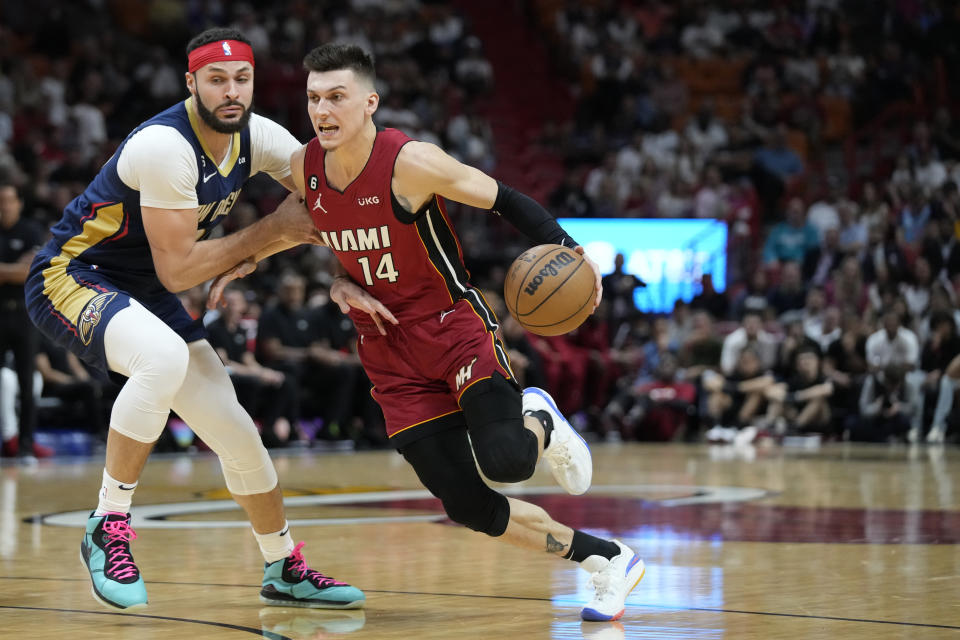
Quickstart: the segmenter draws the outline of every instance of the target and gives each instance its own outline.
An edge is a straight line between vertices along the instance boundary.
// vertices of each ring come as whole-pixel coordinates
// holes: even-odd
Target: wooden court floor
[[[392,452],[300,454],[276,457],[295,539],[307,541],[304,551],[312,566],[365,589],[368,599],[364,611],[344,612],[261,607],[257,597],[263,562],[240,511],[227,502],[217,461],[208,457],[158,457],[151,460],[135,497],[134,524],[139,536],[132,547],[149,589],[150,606],[130,615],[106,609],[94,601],[78,552],[83,523],[99,488],[102,460],[45,461],[37,467],[0,466],[0,638],[240,639],[395,638],[561,638],[616,639],[960,638],[960,449],[834,445],[815,451],[791,451],[775,447],[739,450],[706,446],[594,445],[594,487],[583,497],[561,494],[545,468],[515,490],[570,525],[623,539],[644,555],[648,573],[629,599],[626,616],[618,623],[580,623],[578,609],[589,597],[588,576],[571,563],[516,549],[447,523],[398,454]]]

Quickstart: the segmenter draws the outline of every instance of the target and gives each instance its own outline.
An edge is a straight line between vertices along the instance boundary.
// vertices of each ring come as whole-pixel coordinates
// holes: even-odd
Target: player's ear
[[[185,72],[185,81],[186,87],[189,93],[194,94],[195,92],[195,85],[196,79],[195,74],[189,72]]]
[[[379,94],[373,92],[368,95],[365,113],[372,116],[378,108],[380,99]]]

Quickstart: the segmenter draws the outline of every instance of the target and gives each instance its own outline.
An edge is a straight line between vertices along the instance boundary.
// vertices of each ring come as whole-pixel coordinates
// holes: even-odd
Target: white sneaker
[[[579,434],[562,415],[549,394],[544,390],[534,387],[529,387],[524,390],[522,398],[522,408],[524,415],[529,411],[545,411],[552,417],[553,429],[550,439],[550,444],[543,453],[557,482],[571,495],[581,495],[589,489],[592,479],[592,457],[588,446]]]
[[[618,540],[612,540],[621,550],[620,554],[609,560],[605,560],[605,564],[591,575],[591,585],[594,590],[594,597],[581,611],[581,619],[589,621],[609,621],[618,619],[624,614],[625,601],[628,595],[644,576],[645,566],[639,555]],[[592,556],[583,563],[586,563],[599,556]]]
[[[907,441],[912,444],[917,443],[920,439],[920,435],[918,427],[911,427],[907,433]]]
[[[736,432],[733,438],[733,443],[735,446],[742,447],[751,444],[756,438],[758,430],[755,426],[750,425],[743,428]]]
[[[929,431],[926,438],[927,443],[932,444],[940,444],[944,443],[945,437],[945,428],[938,426],[933,426]]]

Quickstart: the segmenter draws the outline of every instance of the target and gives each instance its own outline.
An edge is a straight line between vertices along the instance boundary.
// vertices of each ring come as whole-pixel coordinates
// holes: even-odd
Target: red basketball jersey
[[[393,195],[391,184],[396,158],[402,147],[412,139],[397,129],[378,129],[370,157],[358,177],[341,192],[327,185],[324,166],[325,152],[314,137],[307,146],[304,163],[306,202],[318,231],[352,278],[386,306],[402,324],[419,320],[449,308],[458,300],[465,297],[476,307],[486,307],[477,292],[470,287],[460,245],[440,197],[436,196],[415,213],[406,212]],[[358,327],[373,327],[367,313],[351,311],[351,317]],[[492,326],[496,324],[491,312],[487,319]]]

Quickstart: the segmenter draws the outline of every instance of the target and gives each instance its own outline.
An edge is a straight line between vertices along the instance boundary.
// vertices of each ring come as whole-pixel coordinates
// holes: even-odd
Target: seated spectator
[[[768,297],[769,293],[767,271],[763,269],[756,269],[750,276],[747,286],[737,295],[733,304],[733,317],[742,317],[749,310],[760,314],[762,318],[766,318],[769,307]]]
[[[765,264],[777,264],[783,262],[792,262],[803,263],[809,253],[820,247],[820,241],[816,228],[806,222],[803,201],[798,198],[792,198],[787,205],[785,221],[775,224],[770,232],[764,245],[763,254],[763,260]]]
[[[767,395],[776,384],[776,380],[773,375],[764,369],[758,350],[752,346],[744,349],[740,352],[735,369],[727,376],[706,371],[702,378],[702,386],[706,396],[706,415],[708,423],[717,425],[707,430],[707,437],[710,441],[733,442],[741,428],[747,429],[741,438],[749,442],[756,435],[757,429],[754,423],[771,409],[767,401]]]
[[[896,311],[891,309],[885,312],[882,318],[882,328],[869,336],[866,342],[866,358],[869,369],[874,372],[883,370],[892,365],[900,367],[904,374],[916,368],[919,363],[919,348],[916,336],[911,330],[903,326],[901,317]]]
[[[823,312],[821,321],[818,323],[805,323],[804,330],[807,337],[818,345],[822,353],[826,353],[830,346],[840,338],[842,334],[841,322],[842,316],[840,309],[835,306],[829,306]]]
[[[928,443],[935,444],[943,443],[945,439],[953,411],[955,397],[957,390],[960,386],[960,355],[956,355],[946,367],[944,373],[940,378],[940,385],[932,423],[926,439]]]
[[[812,339],[816,341],[821,335],[825,316],[826,302],[824,293],[822,289],[816,286],[811,286],[807,292],[806,301],[801,313],[801,320],[803,327],[804,334]]]
[[[823,364],[824,373],[834,384],[834,393],[831,399],[834,415],[846,415],[857,413],[858,391],[861,379],[867,374],[868,368],[866,362],[866,333],[861,315],[850,310],[843,315],[840,338],[831,343],[826,349]]]
[[[692,383],[677,380],[677,359],[674,355],[667,353],[662,355],[655,370],[653,380],[643,383],[636,383],[616,396],[604,409],[604,417],[611,425],[606,430],[618,429],[623,440],[660,441],[674,440],[688,428],[695,413],[696,389]]]
[[[899,218],[900,225],[898,230],[902,235],[902,241],[908,245],[919,245],[923,236],[923,230],[931,216],[931,209],[929,201],[920,185],[913,185],[910,189],[908,202],[902,207]]]
[[[864,283],[856,257],[849,254],[840,261],[838,269],[834,271],[824,285],[824,292],[827,304],[832,305],[862,313],[868,306],[870,298],[869,289]],[[884,275],[880,278],[886,277],[887,271],[883,266]]]
[[[725,126],[716,116],[714,112],[714,104],[711,98],[703,100],[695,115],[691,119],[685,130],[685,136],[693,146],[701,163],[709,159],[714,152],[725,147],[728,143],[728,137]]]
[[[41,338],[39,351],[36,357],[37,371],[43,379],[42,396],[58,399],[67,406],[68,418],[72,422],[85,425],[89,432],[102,442],[106,442],[107,430],[103,383],[99,379],[93,378],[76,355],[45,338]]]
[[[296,430],[299,420],[299,405],[298,390],[295,376],[261,365],[248,347],[248,335],[240,323],[247,310],[247,303],[244,291],[230,287],[223,294],[225,306],[219,317],[207,326],[209,342],[215,349],[227,368],[241,404],[261,425],[261,437],[266,447],[283,446],[290,441],[300,439]]]
[[[842,186],[836,178],[829,177],[827,191],[823,199],[811,204],[807,212],[807,221],[817,229],[821,240],[828,229],[835,229],[839,231],[841,225],[840,208],[848,202],[842,196]]]
[[[784,334],[778,343],[776,360],[772,370],[781,379],[788,379],[796,371],[796,357],[802,347],[817,347],[816,342],[807,336],[805,332],[801,312],[791,312],[783,317]]]
[[[791,180],[799,176],[804,170],[803,162],[794,150],[787,146],[787,128],[781,124],[767,137],[766,143],[755,152],[753,158],[754,165],[753,174],[755,185],[768,213],[772,212]]]
[[[839,239],[840,235],[838,229],[832,228],[824,232],[822,241],[818,247],[806,254],[802,267],[803,277],[815,286],[823,286],[828,280],[834,270],[838,268],[843,257],[840,247]]]
[[[924,315],[930,303],[931,289],[934,282],[934,274],[927,259],[921,255],[915,259],[909,279],[900,285],[900,294],[905,302],[911,316],[918,318]]]
[[[860,270],[865,281],[871,283],[876,280],[878,271],[882,269],[888,271],[889,279],[895,282],[902,281],[905,276],[907,268],[907,261],[898,243],[896,236],[896,228],[887,222],[871,227],[868,236],[868,245],[862,255],[860,266]]]
[[[350,356],[325,344],[320,334],[316,314],[304,306],[306,291],[305,278],[289,271],[280,280],[277,303],[265,309],[260,317],[257,340],[257,360],[266,366],[292,376],[297,383],[303,410],[307,401],[318,406],[324,421],[324,436],[336,439],[341,438],[352,421],[350,412],[359,373],[358,368]]]
[[[840,219],[840,227],[837,238],[837,247],[842,253],[855,255],[865,248],[868,238],[868,226],[859,211],[857,204],[848,201],[840,204],[838,208]]]
[[[806,302],[806,292],[799,263],[793,261],[784,263],[780,276],[780,283],[769,292],[768,300],[771,308],[778,317],[788,312],[802,309]]]
[[[911,425],[908,441],[917,442],[922,437],[921,427],[926,417],[924,409],[931,406],[935,409],[940,392],[941,380],[954,357],[960,353],[960,337],[957,332],[957,327],[951,313],[946,312],[935,312],[929,320],[930,336],[923,348],[920,360],[920,370],[924,375],[919,397],[921,407],[918,412],[919,421]],[[930,429],[935,434],[933,439],[940,439],[936,431],[945,428],[945,424],[936,424],[936,430]]]
[[[914,411],[910,404],[904,380],[906,372],[902,366],[893,364],[872,372],[866,379],[861,391],[859,401],[859,415],[850,416],[846,422],[851,441],[882,442],[900,438],[908,433]]]
[[[713,319],[707,311],[697,311],[692,314],[692,329],[686,341],[681,344],[679,351],[679,364],[683,368],[684,376],[687,380],[696,380],[707,370],[718,370],[724,343],[717,337],[714,326]]]
[[[761,368],[765,370],[772,367],[776,358],[777,346],[777,340],[762,328],[763,324],[762,316],[756,311],[748,310],[744,312],[741,327],[726,336],[722,345],[720,364],[721,372],[725,375],[732,375],[740,358],[741,352],[751,344],[754,348],[761,362]]]
[[[766,395],[772,404],[780,405],[776,410],[785,418],[789,429],[804,432],[812,431],[827,433],[832,432],[830,399],[834,392],[833,383],[822,372],[820,353],[816,346],[807,344],[800,347],[796,353],[794,370],[785,383],[780,383]]]

